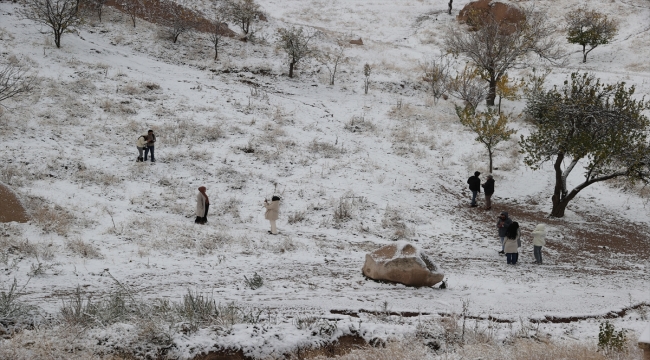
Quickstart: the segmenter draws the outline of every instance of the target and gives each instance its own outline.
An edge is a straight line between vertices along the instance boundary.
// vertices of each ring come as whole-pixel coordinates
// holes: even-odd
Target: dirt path
[[[0,222],[10,222],[14,221],[19,222],[27,222],[29,218],[25,210],[20,202],[14,193],[8,188],[2,184],[0,184]]]

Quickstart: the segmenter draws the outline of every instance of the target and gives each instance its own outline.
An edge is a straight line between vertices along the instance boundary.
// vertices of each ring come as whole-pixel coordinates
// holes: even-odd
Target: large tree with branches
[[[552,161],[555,173],[555,185],[553,195],[551,216],[563,217],[568,204],[582,190],[595,183],[617,178],[625,178],[632,182],[639,181],[646,183],[650,182],[650,146],[648,142],[648,133],[650,129],[650,121],[642,112],[650,107],[644,100],[633,99],[634,87],[626,87],[624,82],[609,85],[603,84],[591,74],[583,74],[573,73],[562,87],[539,91],[529,96],[525,113],[536,128],[528,137],[522,136],[520,142],[527,166],[536,169],[548,161]],[[570,190],[567,185],[567,178],[577,165],[584,167],[584,181]]]
[[[509,69],[521,67],[527,64],[528,55],[536,54],[543,59],[553,62],[559,60],[562,56],[556,40],[551,36],[555,29],[554,24],[549,23],[547,15],[530,9],[524,9],[520,18],[512,21],[499,20],[489,11],[481,11],[469,12],[467,23],[472,25],[467,27],[451,26],[445,39],[445,47],[449,53],[465,57],[478,69],[481,77],[488,82],[489,90],[486,99],[487,105],[491,106],[495,105],[497,83],[500,79]]]
[[[311,33],[304,31],[302,27],[293,27],[289,29],[280,28],[279,33],[278,46],[284,50],[288,56],[289,66],[289,77],[293,78],[294,69],[295,65],[302,60],[315,54],[316,50],[311,44],[311,40],[315,37],[315,33]]]
[[[59,49],[61,45],[61,37],[63,33],[71,31],[82,22],[80,5],[82,0],[25,0],[25,7],[21,10],[21,14],[28,19],[50,28],[52,30],[55,40],[55,44]]]

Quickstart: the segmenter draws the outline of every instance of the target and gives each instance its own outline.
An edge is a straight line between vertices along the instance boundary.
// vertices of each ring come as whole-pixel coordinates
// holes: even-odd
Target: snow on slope
[[[529,231],[549,208],[552,175],[550,166],[535,172],[523,167],[514,138],[497,158],[495,212],[467,208],[466,178],[477,169],[487,174],[484,151],[456,121],[451,100],[432,106],[418,83],[417,62],[441,51],[441,34],[451,18],[443,13],[447,4],[415,1],[397,5],[389,1],[359,2],[261,1],[271,20],[260,30],[261,44],[228,41],[221,61],[214,64],[207,42],[182,36],[180,45],[158,38],[155,26],[140,21],[134,30],[120,14],[111,11],[104,23],[94,23],[63,37],[63,49],[54,49],[45,30],[17,17],[14,4],[0,3],[0,31],[3,57],[13,55],[31,62],[42,80],[37,92],[21,102],[9,102],[2,129],[0,155],[6,171],[17,173],[9,182],[25,199],[66,211],[75,219],[57,231],[46,231],[37,223],[5,225],[3,232],[48,250],[48,258],[9,258],[0,281],[5,288],[15,276],[20,284],[26,283],[32,267],[43,261],[46,271],[28,281],[26,298],[48,312],[56,312],[63,298],[80,286],[88,293],[101,295],[116,286],[105,270],[146,298],[165,297],[177,299],[190,289],[213,294],[221,301],[274,309],[279,314],[326,314],[331,310],[377,310],[387,301],[393,311],[433,313],[460,311],[461,299],[471,299],[471,314],[509,319],[601,314],[650,299],[648,291],[648,259],[627,252],[564,254],[582,240],[564,229],[592,227],[593,217],[631,223],[647,236],[650,217],[647,201],[606,184],[597,184],[580,193],[564,221],[551,221],[544,267],[533,266],[530,238],[522,250],[520,266],[508,268],[500,255],[493,222],[499,210],[528,211],[530,220],[521,223]],[[648,49],[646,23],[650,12],[642,1],[598,2],[622,21],[621,32],[612,44],[594,50],[585,66],[576,52],[567,67],[555,70],[550,83],[560,83],[570,71],[589,69],[607,81],[625,80],[637,86],[638,94],[650,93],[644,61]],[[392,241],[401,233],[432,255],[446,269],[449,289],[415,289],[366,281],[360,272],[365,253]],[[301,65],[297,79],[287,79],[283,57],[271,44],[276,27],[293,23],[326,30],[319,43],[331,43],[334,37],[363,38],[366,45],[349,49],[350,63],[343,66],[335,86],[325,86],[324,73],[314,60]],[[135,163],[135,139],[152,127],[158,135],[155,165]],[[276,192],[283,197],[279,237],[268,236],[261,203]],[[544,325],[544,332],[593,340],[598,323],[583,322],[576,324]],[[208,226],[193,224],[193,198],[198,186],[206,185],[212,202]],[[535,3],[555,19],[576,3],[540,1]],[[80,240],[93,245],[102,256],[90,259],[75,253],[73,243]],[[370,94],[363,94],[361,69],[366,62],[375,64]],[[242,278],[258,272],[266,283],[258,290],[247,289]],[[361,133],[345,130],[353,116],[371,123]],[[386,334],[413,330],[407,326],[378,324]],[[333,214],[341,205],[350,207],[351,219],[337,220]],[[623,325],[638,331],[644,324],[626,317]],[[289,225],[287,218],[302,211],[306,219]],[[506,108],[521,108],[521,104],[506,104]],[[525,133],[524,123],[514,125]]]

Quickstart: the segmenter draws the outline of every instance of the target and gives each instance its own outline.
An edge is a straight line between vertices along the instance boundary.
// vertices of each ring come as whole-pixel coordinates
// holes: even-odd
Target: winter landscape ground
[[[598,183],[581,192],[561,219],[549,218],[554,175],[551,163],[534,172],[524,165],[517,140],[532,129],[522,118],[511,124],[519,132],[500,147],[495,159],[493,209],[470,208],[466,179],[476,171],[488,174],[486,151],[458,121],[454,97],[436,102],[426,92],[420,64],[442,52],[443,36],[467,0],[454,2],[453,16],[447,15],[447,1],[287,1],[259,0],[268,21],[255,21],[256,41],[247,42],[226,38],[217,62],[205,33],[182,34],[176,44],[162,36],[160,26],[138,19],[135,29],[126,15],[108,6],[101,21],[90,16],[77,32],[65,34],[58,50],[47,29],[19,16],[20,3],[0,2],[0,60],[27,63],[39,79],[32,93],[5,101],[0,109],[0,182],[19,197],[31,221],[0,223],[0,307],[13,301],[20,316],[0,324],[0,359],[168,358],[172,359],[213,358],[312,358],[359,348],[346,356],[352,359],[420,358],[424,359],[643,358],[635,343],[650,319],[650,209],[648,189],[617,181]],[[637,96],[650,95],[650,2],[643,0],[595,0],[588,3],[621,22],[613,43],[595,49],[584,64],[579,46],[563,43],[567,63],[552,67],[546,86],[560,84],[573,71],[589,71],[608,83],[624,80],[637,88]],[[367,253],[395,241],[410,241],[436,260],[445,274],[447,289],[409,287],[366,280],[360,271]],[[316,33],[315,47],[333,46],[337,39],[363,39],[363,45],[348,45],[334,85],[329,85],[327,69],[313,58],[299,64],[294,78],[289,78],[286,55],[276,47],[277,29],[297,25]],[[496,216],[505,210],[522,226],[523,240],[518,266],[507,266],[496,235]],[[519,6],[534,6],[559,25],[555,36],[563,38],[563,15],[581,4],[580,0],[511,2]],[[605,318],[627,334],[626,352],[596,353],[599,329]],[[136,162],[135,140],[151,128],[157,133],[156,164]],[[275,194],[282,197],[278,236],[268,235],[262,202]],[[544,265],[534,265],[530,233],[541,222],[548,228]],[[207,226],[194,225],[195,196],[203,184],[212,202]],[[546,65],[531,57],[529,66],[509,72],[510,77],[522,77]],[[525,101],[503,101],[503,109],[519,114]],[[369,92],[364,95],[363,65],[372,64]],[[189,5],[209,13],[210,4],[198,1]],[[583,173],[576,171],[568,182],[579,183]],[[466,64],[459,56],[456,69]]]

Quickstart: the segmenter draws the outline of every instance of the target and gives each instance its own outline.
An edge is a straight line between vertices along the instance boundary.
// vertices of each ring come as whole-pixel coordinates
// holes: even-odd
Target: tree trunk
[[[61,44],[61,33],[56,31],[54,32],[55,38],[55,44],[57,48],[60,48]]]
[[[491,148],[488,147],[489,161],[489,172],[492,173],[493,171],[493,153],[491,149]]]
[[[560,217],[564,217],[564,211],[566,207],[566,203],[562,204],[564,199],[562,198],[563,184],[562,172],[561,165],[564,158],[564,153],[559,153],[554,164],[555,176],[555,183],[554,192],[552,198],[552,202],[553,206],[552,209],[551,216]]]
[[[216,61],[218,58],[218,47],[215,43],[215,55],[214,60]]]
[[[502,98],[503,97],[499,96],[498,105],[498,115],[500,115],[501,111],[501,102]]]
[[[293,76],[293,71],[295,62],[291,62],[290,64],[289,77],[292,78]]]
[[[583,63],[586,63],[587,55],[586,49],[586,45],[583,45]]]
[[[452,11],[452,6],[453,0],[450,0],[448,4],[448,14],[451,15]]]
[[[489,89],[488,94],[486,98],[486,104],[489,106],[494,106],[495,104],[496,92],[496,88],[498,79],[497,79],[493,77],[489,81]]]

